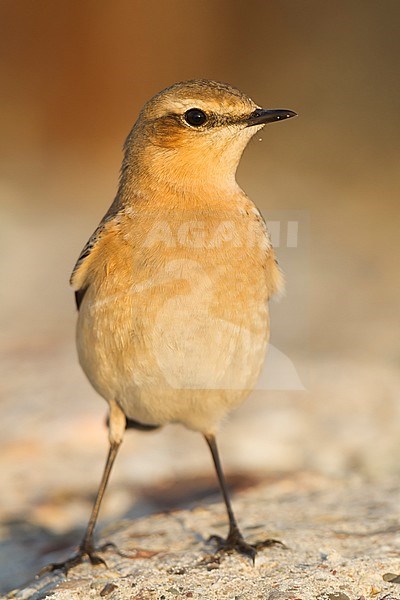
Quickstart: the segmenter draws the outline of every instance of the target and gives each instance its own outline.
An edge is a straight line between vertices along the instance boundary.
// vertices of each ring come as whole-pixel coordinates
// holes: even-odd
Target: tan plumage
[[[200,80],[177,84],[159,93],[146,104],[127,139],[118,193],[110,209],[82,252],[70,279],[80,305],[77,329],[77,343],[80,362],[91,383],[110,405],[110,443],[115,452],[121,442],[127,418],[143,425],[161,425],[178,422],[205,435],[218,465],[214,434],[226,413],[243,401],[257,379],[265,354],[269,333],[268,299],[282,287],[282,279],[265,224],[258,210],[236,183],[235,173],[243,150],[253,134],[267,122],[293,116],[292,111],[264,111],[240,91],[224,84]],[[254,554],[239,532],[221,480],[230,520],[229,546],[249,554]],[[97,510],[79,552],[95,560],[91,541]],[[205,117],[205,123],[189,123]]]

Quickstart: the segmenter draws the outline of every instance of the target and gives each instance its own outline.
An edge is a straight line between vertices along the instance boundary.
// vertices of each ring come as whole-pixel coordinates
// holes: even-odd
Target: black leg
[[[43,568],[40,574],[59,569],[66,571],[81,563],[85,557],[89,558],[90,562],[94,565],[102,564],[106,565],[105,561],[98,555],[93,543],[93,535],[101,504],[109,479],[112,467],[114,463],[120,444],[115,442],[110,444],[109,452],[107,458],[101,481],[86,530],[77,554],[63,562],[51,564]]]
[[[211,452],[217,475],[224,500],[229,520],[229,532],[226,540],[217,536],[211,536],[219,543],[219,550],[227,552],[234,551],[250,556],[253,561],[253,563],[257,553],[257,549],[275,544],[282,544],[277,540],[268,540],[255,544],[254,546],[249,544],[245,541],[237,523],[232,507],[225,478],[221,464],[215,437],[214,435],[204,435]]]
[[[103,497],[108,483],[112,467],[114,463],[120,444],[112,444],[110,447],[102,477],[95,501],[92,510],[84,537],[80,546],[80,551],[88,555],[90,559],[93,551],[93,535]]]

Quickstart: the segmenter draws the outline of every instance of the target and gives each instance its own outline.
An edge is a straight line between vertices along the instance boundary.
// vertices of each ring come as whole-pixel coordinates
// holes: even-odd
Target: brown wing
[[[87,272],[93,253],[103,236],[109,223],[118,221],[119,214],[122,208],[118,195],[113,203],[88,241],[82,250],[72,272],[70,279],[70,283],[75,292],[75,299],[78,311],[85,294],[89,287],[90,283],[87,278]]]

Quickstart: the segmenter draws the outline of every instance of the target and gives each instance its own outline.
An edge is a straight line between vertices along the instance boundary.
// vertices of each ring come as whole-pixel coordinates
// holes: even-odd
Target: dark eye
[[[201,110],[197,108],[193,108],[186,111],[184,115],[185,121],[190,125],[194,127],[198,127],[204,124],[207,120],[207,115]]]

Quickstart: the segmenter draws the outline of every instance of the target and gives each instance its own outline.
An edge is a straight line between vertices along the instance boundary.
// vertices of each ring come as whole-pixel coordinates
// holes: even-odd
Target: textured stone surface
[[[117,581],[101,570],[84,567],[72,571],[67,581],[49,579],[49,590],[73,599],[73,586],[89,591],[93,576],[105,580],[103,588],[92,593],[112,598],[125,597],[128,579],[120,579],[120,563],[138,586],[154,587],[153,597],[175,597],[168,589],[198,581],[200,587],[185,587],[186,591],[211,599],[213,578],[235,578],[237,590],[227,597],[252,597],[256,585],[262,598],[297,597],[289,585],[300,585],[302,599],[324,593],[345,593],[353,600],[362,596],[380,599],[387,593],[400,600],[400,585],[381,578],[383,574],[400,572],[397,525],[400,503],[398,498],[400,405],[398,401],[399,375],[395,368],[336,360],[312,361],[312,385],[307,393],[271,392],[263,396],[255,394],[225,424],[219,437],[222,457],[235,498],[239,519],[249,537],[265,534],[281,537],[288,545],[288,552],[275,548],[261,552],[254,569],[241,557],[224,558],[218,568],[210,571],[196,566],[213,548],[204,541],[215,529],[223,533],[226,522],[222,507],[209,502],[221,502],[209,454],[202,437],[175,425],[153,433],[128,432],[115,466],[100,517],[100,529],[124,519],[146,518],[127,528],[147,535],[126,546],[129,551],[135,546],[163,551],[153,557],[122,561],[109,554],[109,566],[117,565]],[[1,363],[1,381],[0,466],[2,477],[0,512],[0,593],[22,586],[48,561],[62,559],[81,538],[106,455],[105,404],[91,389],[77,366],[73,341],[45,338],[28,348],[14,346]],[[148,515],[168,510],[194,508],[194,512],[173,513],[164,519],[167,543],[153,536],[159,518]],[[332,534],[332,530],[358,531],[362,528],[382,532],[369,536]],[[190,524],[191,535],[173,530],[174,518]],[[121,548],[125,548],[125,525],[111,536]],[[333,548],[348,566],[331,567]],[[175,561],[186,568],[186,574],[167,573]],[[361,485],[354,475],[375,482]],[[260,531],[248,528],[254,524],[262,525]],[[316,474],[323,471],[330,477],[322,478]],[[321,560],[319,551],[331,558]],[[105,587],[109,583],[119,588]]]
[[[266,600],[365,600],[369,598],[392,600],[400,599],[400,585],[389,581],[400,572],[399,482],[394,480],[378,484],[366,483],[355,477],[347,480],[329,479],[305,473],[253,487],[235,497],[235,506],[247,540],[255,542],[270,536],[282,540],[287,548],[275,546],[259,552],[254,567],[249,559],[238,555],[217,556],[213,542],[206,541],[211,533],[225,534],[226,526],[224,508],[220,503],[155,515],[132,521],[117,522],[102,531],[102,540],[115,542],[120,554],[111,549],[103,554],[108,567],[94,567],[85,563],[71,570],[66,578],[61,572],[45,575],[9,594],[8,598],[37,600],[48,597],[57,600],[101,598],[139,600],[223,599],[240,600],[255,598]],[[47,561],[60,560],[69,553],[65,548],[46,555]]]

